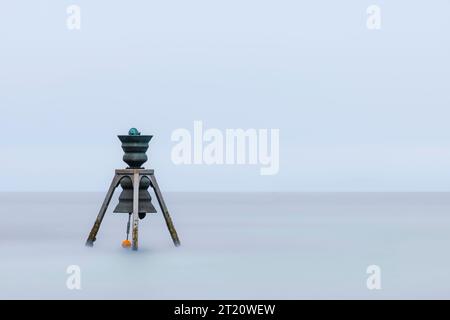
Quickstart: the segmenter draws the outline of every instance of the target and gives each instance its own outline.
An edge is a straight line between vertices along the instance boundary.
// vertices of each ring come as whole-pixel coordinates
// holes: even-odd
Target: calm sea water
[[[174,248],[160,212],[140,221],[140,251],[132,252],[121,248],[120,243],[125,237],[127,215],[108,212],[93,248],[83,247],[102,201],[103,193],[0,193],[0,298],[49,298],[72,299],[98,298],[195,299],[360,298],[364,299],[393,298],[450,298],[450,193],[444,193],[203,193],[167,193],[166,200],[183,246]],[[70,290],[66,288],[67,268],[70,264],[81,267],[81,290]],[[378,265],[381,269],[381,290],[368,291],[366,268],[370,265]],[[117,202],[114,197],[111,207]]]

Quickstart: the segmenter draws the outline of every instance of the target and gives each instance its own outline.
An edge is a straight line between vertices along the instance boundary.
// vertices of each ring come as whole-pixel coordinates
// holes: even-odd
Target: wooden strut
[[[122,178],[129,177],[133,183],[133,202],[132,245],[132,250],[138,250],[139,203],[139,189],[140,181],[144,176],[150,179],[151,185],[154,191],[173,242],[175,246],[179,246],[180,242],[176,231],[166,205],[154,174],[154,170],[138,169],[119,169],[115,171],[115,175],[112,181],[103,203],[86,242],[86,246],[92,247],[96,239],[97,234],[115,190],[118,186]]]

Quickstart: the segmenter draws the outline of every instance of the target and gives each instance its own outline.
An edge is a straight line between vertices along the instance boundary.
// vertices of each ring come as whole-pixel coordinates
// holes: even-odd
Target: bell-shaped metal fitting
[[[121,180],[120,184],[123,190],[119,197],[119,202],[114,211],[116,213],[133,213],[133,184],[131,178],[125,177]],[[150,193],[147,191],[151,183],[149,178],[143,177],[140,182],[139,189],[139,218],[142,219],[146,216],[146,213],[153,213],[157,212],[154,206],[152,205]]]
[[[125,153],[123,157],[123,161],[126,162],[131,169],[140,169],[143,164],[148,160],[146,153],[148,149],[149,145],[148,145],[153,136],[151,135],[119,135],[118,137],[122,143],[122,148]]]

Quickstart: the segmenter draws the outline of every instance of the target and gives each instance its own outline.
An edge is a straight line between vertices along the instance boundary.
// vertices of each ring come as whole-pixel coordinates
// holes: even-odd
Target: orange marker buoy
[[[129,239],[130,228],[131,214],[130,212],[129,215],[128,220],[126,233],[127,235],[126,240],[123,240],[122,243],[122,247],[125,248],[130,248],[131,246],[131,242],[127,239]]]
[[[131,246],[131,241],[127,240],[123,240],[122,243],[122,247],[125,248],[130,248]]]

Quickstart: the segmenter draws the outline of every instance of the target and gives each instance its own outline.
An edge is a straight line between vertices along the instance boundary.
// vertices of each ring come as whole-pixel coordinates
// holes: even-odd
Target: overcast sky
[[[450,191],[450,43],[450,1],[338,1],[258,0],[88,1],[32,1],[14,0],[0,3],[0,191],[106,191],[115,168],[125,167],[117,134],[125,134],[132,126],[155,136],[151,143],[149,167],[155,168],[163,190],[172,191]],[[277,175],[261,177],[259,165],[175,165],[171,159],[171,133],[180,127],[193,131],[194,120],[203,121],[204,128],[280,129],[280,169]],[[66,7],[72,3],[81,7],[81,30],[68,31]],[[368,30],[366,8],[377,3],[381,9],[381,30]]]

